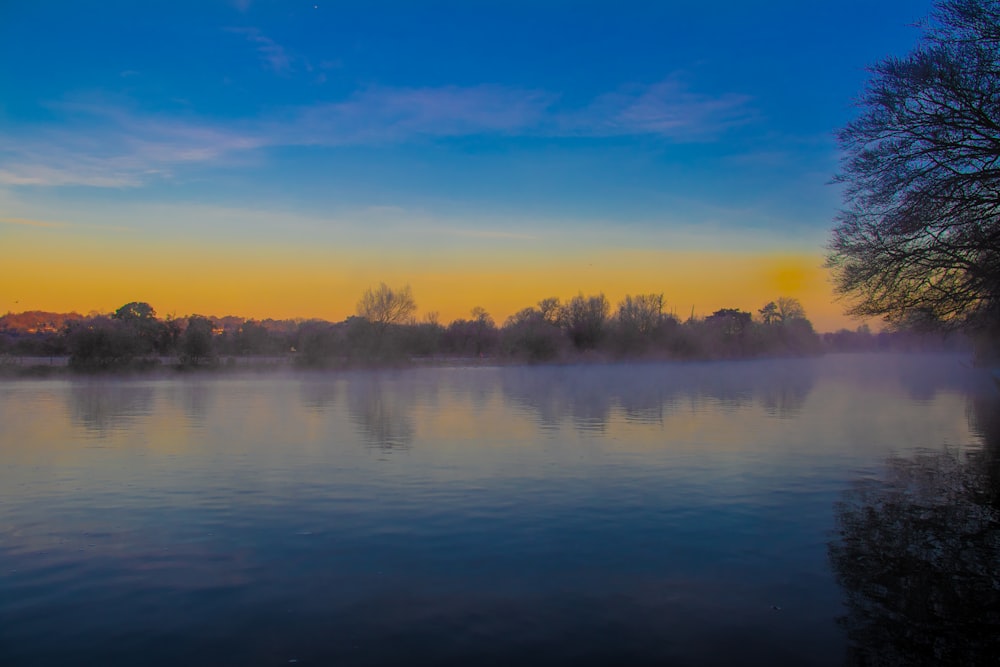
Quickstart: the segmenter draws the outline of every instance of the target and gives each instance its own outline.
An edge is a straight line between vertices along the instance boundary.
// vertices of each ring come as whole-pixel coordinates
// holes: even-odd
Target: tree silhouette
[[[888,58],[871,67],[871,79],[859,102],[863,113],[840,132],[839,139],[846,154],[838,180],[845,185],[845,209],[838,215],[826,265],[833,270],[837,291],[853,300],[849,313],[864,316],[880,316],[898,324],[995,330],[1000,322],[1000,3],[996,0],[938,0],[917,48],[905,58]]]
[[[973,418],[993,429],[984,432],[985,447],[962,455],[952,451],[888,460],[883,479],[858,482],[835,507],[837,538],[829,544],[830,561],[838,581],[845,590],[848,613],[842,620],[852,644],[850,663],[864,665],[993,665],[1000,654],[1000,509],[996,470],[1000,443],[995,442],[998,405],[996,399],[973,402]]]
[[[642,294],[634,296],[626,295],[618,306],[617,317],[619,324],[625,331],[637,333],[644,336],[653,333],[661,323],[663,316],[664,297],[662,293],[658,294]]]
[[[200,365],[214,361],[215,355],[212,337],[213,325],[210,319],[197,315],[189,317],[187,326],[180,339],[181,362],[185,365]]]
[[[155,311],[152,306],[145,302],[131,302],[118,308],[112,316],[113,318],[127,322],[150,320],[155,319]]]
[[[568,335],[577,349],[591,349],[597,346],[604,334],[610,311],[610,307],[606,297],[602,294],[585,297],[580,293],[561,309],[562,321]]]
[[[770,325],[778,321],[778,307],[774,301],[769,302],[758,311],[761,316],[762,322],[766,325]]]
[[[101,316],[84,322],[74,323],[67,328],[66,336],[70,367],[78,370],[93,371],[120,370],[130,366],[138,354],[138,339],[125,323],[119,320]]]
[[[506,354],[515,358],[520,358],[530,362],[541,362],[553,360],[558,356],[565,338],[557,322],[547,319],[542,309],[526,308],[509,317],[504,324],[502,335],[503,346]]]
[[[357,316],[364,318],[380,329],[384,329],[393,324],[402,324],[409,320],[417,308],[409,285],[394,290],[381,282],[377,288],[370,288],[363,294],[356,307]]]
[[[163,341],[165,332],[165,324],[156,318],[156,313],[152,306],[145,302],[131,302],[122,306],[112,314],[112,319],[122,323],[135,339],[135,351],[140,354],[146,354],[151,353],[159,347]]]
[[[799,300],[791,297],[780,297],[776,300],[777,318],[781,323],[788,323],[794,320],[801,320],[806,318],[805,311]]]

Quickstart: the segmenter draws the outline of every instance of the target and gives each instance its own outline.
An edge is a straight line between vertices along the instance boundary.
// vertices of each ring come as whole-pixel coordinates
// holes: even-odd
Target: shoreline
[[[592,366],[643,364],[669,364],[770,361],[817,358],[833,355],[873,354],[882,356],[939,355],[963,359],[963,366],[976,367],[970,351],[954,350],[830,350],[804,354],[797,354],[717,357],[672,357],[651,355],[642,357],[616,357],[593,355],[580,355],[541,362],[501,357],[462,357],[458,356],[420,357],[380,361],[365,361],[345,359],[319,366],[311,366],[298,362],[295,357],[225,357],[211,363],[185,364],[176,357],[147,358],[134,361],[126,365],[103,368],[83,368],[71,366],[69,356],[44,357],[5,355],[0,356],[0,380],[16,379],[110,377],[175,377],[187,375],[232,375],[278,373],[309,373],[399,370],[425,368],[479,368]],[[1000,387],[1000,369],[988,364],[978,368],[990,372]]]

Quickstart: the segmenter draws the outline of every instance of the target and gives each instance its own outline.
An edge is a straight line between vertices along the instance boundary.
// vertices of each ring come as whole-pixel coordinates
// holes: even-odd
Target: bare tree
[[[380,329],[384,329],[393,324],[401,324],[407,322],[416,310],[416,305],[409,285],[393,290],[383,282],[376,288],[370,288],[363,294],[356,307],[357,314]]]
[[[662,323],[664,300],[663,294],[652,294],[626,295],[618,306],[617,317],[621,326],[627,331],[633,331],[642,335],[649,335]]]
[[[538,302],[538,308],[544,320],[549,323],[556,324],[560,321],[562,309],[559,298],[555,297],[549,297]]]
[[[798,299],[791,297],[780,297],[776,300],[777,318],[783,323],[793,320],[798,320],[805,319],[806,315],[803,307]]]
[[[798,299],[790,297],[780,297],[774,301],[769,302],[762,308],[758,310],[762,322],[767,325],[788,323],[794,320],[802,320],[806,319],[805,310]]]
[[[582,293],[572,299],[561,310],[561,316],[565,330],[575,346],[580,349],[595,348],[603,336],[610,311],[610,306],[604,294],[594,295],[585,298]]]
[[[859,102],[862,114],[838,134],[846,154],[837,181],[845,185],[845,209],[838,215],[829,248],[827,266],[833,270],[838,291],[851,299],[850,314],[883,317],[893,323],[925,323],[947,328],[995,326],[1000,319],[1000,0],[937,0],[933,13],[923,24],[923,37],[914,51],[904,58],[887,58],[870,68],[870,81]]]

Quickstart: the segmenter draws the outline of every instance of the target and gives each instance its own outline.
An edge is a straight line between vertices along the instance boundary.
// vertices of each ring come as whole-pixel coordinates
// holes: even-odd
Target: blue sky
[[[373,254],[380,247],[402,252],[496,243],[498,253],[517,253],[507,242],[541,238],[553,248],[608,247],[697,251],[776,251],[821,253],[840,195],[829,182],[838,167],[835,131],[851,118],[870,63],[912,49],[919,32],[911,25],[929,12],[930,2],[522,2],[177,2],[90,2],[5,0],[0,11],[0,237],[29,249],[25,228],[68,228],[97,236],[127,231],[135,246],[190,239],[217,244],[235,236],[264,243],[294,237],[305,246],[331,244]]]

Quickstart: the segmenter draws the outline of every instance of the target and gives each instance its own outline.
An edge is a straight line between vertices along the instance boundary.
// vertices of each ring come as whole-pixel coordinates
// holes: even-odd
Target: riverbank
[[[35,377],[121,374],[128,375],[207,373],[275,372],[282,371],[309,372],[319,370],[339,370],[432,367],[461,367],[519,365],[529,363],[511,358],[462,356],[419,357],[385,360],[336,359],[319,366],[305,364],[294,355],[278,356],[233,356],[197,363],[184,362],[180,357],[154,357],[135,359],[127,363],[102,367],[73,365],[69,356],[26,356],[4,355],[0,357],[0,378]],[[551,364],[582,363],[582,359],[552,360]]]
[[[804,354],[761,355],[737,357],[683,357],[660,355],[631,356],[627,357],[602,355],[590,352],[564,356],[541,362],[506,356],[420,356],[386,359],[338,358],[321,365],[309,365],[296,355],[270,356],[229,356],[199,363],[188,362],[177,356],[148,357],[133,360],[125,364],[102,367],[73,365],[69,356],[30,356],[0,355],[0,378],[25,378],[122,375],[127,376],[170,376],[190,374],[230,374],[287,372],[306,373],[328,371],[378,370],[417,368],[465,368],[472,367],[612,365],[619,364],[751,361],[858,354],[852,350],[827,350]],[[914,355],[938,352],[959,355],[968,354],[968,365],[975,366],[972,351],[905,349],[888,349],[869,353],[891,355]],[[980,367],[990,372],[993,379],[1000,388],[1000,369],[988,363]]]

